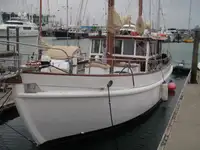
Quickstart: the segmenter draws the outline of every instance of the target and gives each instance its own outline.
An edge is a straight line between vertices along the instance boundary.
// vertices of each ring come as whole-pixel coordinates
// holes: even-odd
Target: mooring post
[[[10,49],[10,47],[9,44],[10,46],[9,39],[9,28],[8,26],[6,31],[7,35],[6,38],[7,36],[7,51],[11,50]]]
[[[195,31],[195,35],[193,49],[192,64],[191,77],[191,81],[189,81],[193,84],[196,84],[197,82],[197,73],[198,57],[199,42],[200,40],[200,28],[196,28]]]

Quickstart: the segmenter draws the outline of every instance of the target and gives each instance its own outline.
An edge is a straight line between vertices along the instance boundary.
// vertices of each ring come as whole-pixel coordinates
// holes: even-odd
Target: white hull
[[[37,37],[39,34],[40,33],[36,30],[32,30],[28,31],[27,29],[27,31],[23,30],[19,30],[19,37]],[[3,29],[1,29],[0,32],[0,38],[4,38],[7,37],[7,31]],[[16,37],[16,30],[15,29],[13,30],[10,29],[9,33],[9,37]]]
[[[35,83],[44,91],[56,91],[77,90],[89,89],[102,88],[106,87],[107,83],[111,80],[113,80],[113,87],[130,88],[134,87],[133,86],[132,80],[132,76],[117,76],[111,77],[107,76],[103,77],[93,76],[95,77],[87,76],[73,76],[61,75],[57,75],[31,74],[27,74],[25,73],[21,75],[22,77],[22,82],[25,83]],[[151,74],[135,75],[134,77],[135,87],[142,87],[150,85],[155,83],[161,80],[163,80],[163,75],[165,75],[169,73],[172,67],[171,65],[160,71]]]
[[[84,90],[80,87],[78,92],[72,88],[64,86],[65,85],[72,84],[71,76],[66,76],[60,77],[56,76],[57,80],[52,80],[55,76],[49,77],[52,75],[42,75],[39,79],[37,75],[29,74],[22,75],[23,83],[33,82],[32,83],[36,82],[43,90],[47,91],[52,90],[51,92],[27,93],[23,93],[24,86],[21,84],[15,86],[14,91],[16,98],[16,105],[18,110],[26,125],[37,144],[42,144],[45,142],[59,138],[93,131],[109,127],[111,127],[111,123],[108,100],[108,93],[107,88],[100,92],[99,88],[103,86],[105,87],[109,80],[113,80],[113,85],[111,88],[111,104],[114,126],[132,119],[144,113],[153,107],[160,99],[160,86],[163,81],[163,76],[166,80],[171,75],[173,67],[171,65],[163,70],[163,75],[161,72],[157,72],[145,75],[139,75],[135,76],[135,87],[133,88],[131,77],[119,77],[114,78],[110,77],[94,77],[91,81],[91,77],[86,78],[80,82],[80,76],[73,76],[74,87],[81,83],[84,88]],[[85,87],[90,87],[91,85],[98,86],[98,89],[91,89],[85,90]],[[62,83],[60,87],[55,87],[61,83]],[[56,92],[55,90],[59,91],[61,92]],[[46,83],[46,85],[41,85]],[[51,85],[51,88],[48,86]]]

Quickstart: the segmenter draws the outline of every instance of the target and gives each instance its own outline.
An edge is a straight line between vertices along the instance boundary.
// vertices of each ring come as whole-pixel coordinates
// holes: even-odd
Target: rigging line
[[[164,28],[166,28],[166,22],[163,11],[162,3],[160,4],[161,6],[160,7],[160,11],[162,15],[163,20]]]
[[[84,22],[86,11],[88,3],[88,0],[86,0],[85,8],[84,9],[83,20]]]
[[[127,14],[133,0],[129,0],[128,3],[128,5],[126,9],[125,10],[125,14]]]
[[[79,10],[80,10],[81,2],[79,4],[78,10],[76,15],[76,21],[75,21],[76,25],[78,24],[78,15],[79,15]],[[82,1],[82,0],[81,0]]]

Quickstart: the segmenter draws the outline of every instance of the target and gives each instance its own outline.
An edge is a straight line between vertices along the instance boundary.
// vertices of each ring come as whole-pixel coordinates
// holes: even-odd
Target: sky
[[[161,0],[161,22],[161,26],[165,25],[168,28],[174,27],[177,28],[188,28],[189,16],[189,12],[190,0]],[[1,11],[14,12],[24,11],[31,14],[31,9],[33,13],[39,13],[39,0],[0,0],[0,7]],[[88,0],[87,8],[85,14],[86,18],[90,18],[90,24],[95,23],[100,25],[105,24],[105,7],[107,4],[107,0]],[[136,22],[138,11],[138,0],[115,0],[115,7],[118,13],[122,15],[132,15],[132,22]],[[66,6],[66,0],[49,0],[50,10],[50,15],[56,15],[56,20],[60,20],[62,18],[64,24],[66,21],[66,9],[63,8],[63,6]],[[199,8],[200,4],[200,0],[192,0],[191,23],[191,28],[195,27],[196,25],[200,25]],[[70,9],[69,12],[70,16],[72,16],[72,22],[75,23],[78,11],[79,5],[82,0],[68,0]],[[143,0],[143,16],[144,20],[149,20],[150,0]],[[151,0],[152,4],[151,9],[152,7],[151,15],[152,19],[156,21],[157,11],[157,4],[158,0]],[[43,11],[46,15],[48,13],[48,9],[47,0],[43,0]],[[83,23],[86,22],[84,18]],[[86,4],[87,0],[84,0]]]

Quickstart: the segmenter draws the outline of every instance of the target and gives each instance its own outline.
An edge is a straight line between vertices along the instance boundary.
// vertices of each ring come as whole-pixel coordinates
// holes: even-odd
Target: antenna
[[[68,30],[69,26],[68,23],[69,25],[68,21],[69,9],[68,0],[66,0],[66,22],[67,36],[67,46],[68,44]]]
[[[151,26],[152,18],[152,9],[151,11],[152,7],[151,9],[152,4],[152,0],[149,0],[149,22]]]
[[[190,30],[191,20],[191,14],[192,4],[192,0],[190,0],[189,10],[189,14],[188,25],[188,30]]]

